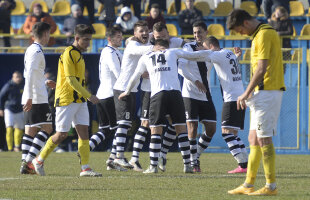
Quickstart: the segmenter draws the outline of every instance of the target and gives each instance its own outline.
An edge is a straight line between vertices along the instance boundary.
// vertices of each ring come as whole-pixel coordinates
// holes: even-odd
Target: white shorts
[[[5,109],[4,112],[4,118],[6,127],[12,127],[20,129],[24,129],[24,112],[14,113],[8,109]]]
[[[87,104],[86,102],[82,103],[72,103],[66,106],[56,107],[56,116],[55,120],[56,126],[56,131],[59,132],[67,132],[69,131],[71,127],[71,122],[74,126],[79,125],[85,125],[89,126],[89,113],[88,109]]]
[[[263,90],[255,93],[251,98],[248,99],[246,103],[248,107],[250,107],[251,114],[250,125],[250,130],[256,130],[257,137],[262,138],[267,137],[271,137],[276,135],[276,131],[277,123],[281,108],[282,97],[283,95],[283,91],[277,90]]]

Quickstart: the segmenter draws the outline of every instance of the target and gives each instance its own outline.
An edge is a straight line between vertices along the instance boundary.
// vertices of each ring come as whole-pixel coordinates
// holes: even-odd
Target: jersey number
[[[230,59],[230,63],[233,67],[231,70],[232,74],[237,75],[235,74],[239,74],[237,73],[241,74],[241,70],[238,66],[235,60],[236,59]]]
[[[152,60],[153,66],[156,66],[157,63],[162,63],[162,65],[165,65],[166,63],[165,55],[163,54],[159,54],[157,59],[156,61],[156,56],[155,55],[151,56]]]

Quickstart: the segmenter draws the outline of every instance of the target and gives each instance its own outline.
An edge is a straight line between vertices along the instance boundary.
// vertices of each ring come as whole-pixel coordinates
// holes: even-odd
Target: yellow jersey
[[[57,79],[56,85],[55,98],[55,106],[64,106],[68,105],[72,103],[82,103],[86,101],[91,95],[88,91],[85,95],[84,91],[84,96],[80,93],[73,89],[73,87],[68,83],[67,77],[75,77],[79,84],[81,84],[85,89],[85,63],[83,57],[81,53],[77,48],[73,46],[68,46],[65,50],[59,59]]]
[[[260,24],[252,35],[251,55],[251,59],[252,75],[256,70],[259,60],[268,60],[268,64],[266,72],[262,81],[255,87],[255,91],[262,90],[285,90],[284,77],[281,46],[281,42],[277,32],[268,24]]]

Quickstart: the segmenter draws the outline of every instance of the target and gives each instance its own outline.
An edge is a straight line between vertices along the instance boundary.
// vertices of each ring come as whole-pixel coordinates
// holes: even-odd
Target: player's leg
[[[16,113],[14,117],[14,151],[15,151],[19,152],[21,149],[21,145],[22,139],[24,132],[25,125],[24,122],[24,113],[22,112],[18,113]]]
[[[129,162],[130,164],[134,166],[133,170],[138,171],[143,171],[143,170],[139,162],[139,155],[142,149],[146,139],[146,137],[149,131],[150,131],[149,126],[149,114],[150,96],[150,92],[148,92],[142,91],[141,98],[142,103],[141,106],[141,114],[140,121],[141,119],[141,124],[136,134],[135,133],[133,148],[132,156]]]
[[[35,119],[39,119],[35,122],[35,125],[37,125],[41,127],[41,128],[35,136],[29,152],[26,157],[26,162],[31,162],[37,155],[41,150],[47,140],[49,136],[52,132],[53,131],[52,124],[52,116],[48,104],[36,104],[38,105],[33,105],[33,113],[36,113],[36,117],[32,117]]]
[[[239,129],[243,129],[245,111],[243,110],[237,110],[237,105],[236,101],[231,101],[233,102],[224,102],[223,106],[222,107],[222,120],[221,124],[222,126],[222,136],[228,147],[231,153],[238,163],[239,166],[235,169],[227,172],[230,173],[246,173],[247,167],[247,162],[248,160],[247,155],[245,156],[240,147],[239,142],[236,137],[237,134]]]
[[[118,127],[116,131],[116,152],[117,150],[116,158],[113,162],[125,168],[133,169],[133,165],[129,164],[124,154],[128,129],[131,128],[131,123],[134,115],[135,109],[135,93],[130,93],[130,95],[120,101],[118,98],[122,91],[114,90],[114,100],[115,104],[116,116],[118,124]]]
[[[9,151],[13,151],[13,147],[14,135],[13,137],[14,129],[14,113],[7,109],[5,109],[4,112],[4,118],[6,129],[6,139],[8,150]]]
[[[22,162],[20,170],[21,175],[22,174],[34,174],[35,172],[31,162],[27,163],[26,160],[26,158],[32,145],[34,137],[38,131],[39,130],[38,127],[31,127],[30,124],[25,126],[25,133],[22,139],[22,147],[21,145],[22,153]]]
[[[216,131],[216,111],[214,105],[212,101],[199,101],[199,121],[203,123],[205,128],[205,132],[203,133],[202,134],[198,141],[197,152],[197,158],[199,159],[200,156],[202,152],[204,152],[208,147]]]

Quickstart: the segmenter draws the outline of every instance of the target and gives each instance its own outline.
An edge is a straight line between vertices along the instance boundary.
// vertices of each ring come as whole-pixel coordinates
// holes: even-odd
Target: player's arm
[[[234,52],[239,62],[241,59],[242,55],[242,51],[240,47],[234,47]]]
[[[270,38],[267,38],[263,37],[267,34],[261,36],[260,40],[258,40],[258,50],[258,62],[257,67],[253,74],[252,78],[248,86],[245,91],[242,95],[238,97],[237,104],[237,109],[245,109],[246,107],[245,102],[250,96],[253,91],[258,84],[262,81],[267,70],[268,62],[268,60],[273,58],[270,58],[270,53],[269,49],[272,48]]]
[[[129,43],[125,50],[126,51],[130,51],[128,52],[132,55],[141,55],[141,56],[146,53],[152,50],[153,46],[154,45],[140,46],[134,45],[134,43]]]
[[[211,55],[213,51],[211,50],[201,50],[193,52],[191,52],[185,51],[181,49],[178,49],[177,48],[176,53],[179,58],[183,58],[188,60],[197,61],[202,61],[202,62],[209,58],[210,54]]]
[[[136,84],[140,79],[140,76],[147,70],[146,67],[145,63],[144,63],[143,59],[140,59],[138,63],[138,65],[134,73],[130,79],[126,89],[125,92],[121,93],[119,97],[120,100],[126,96],[130,94],[131,91]]]

